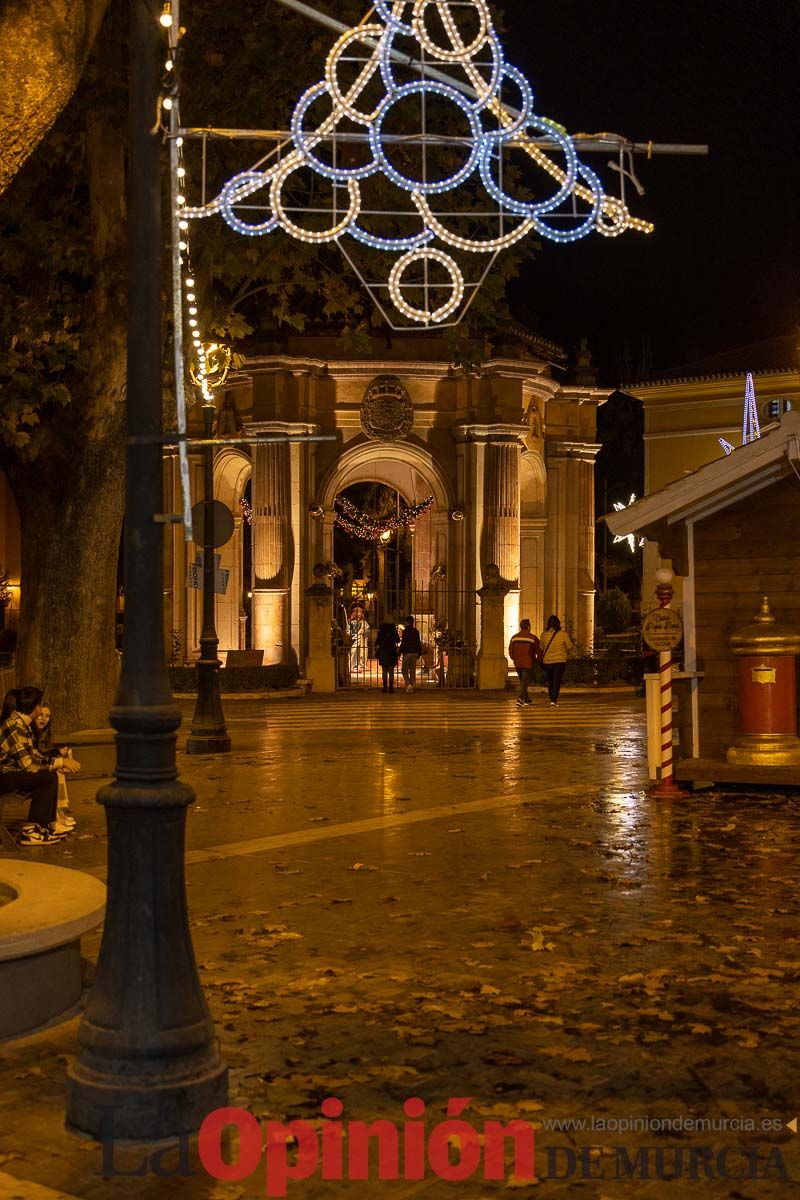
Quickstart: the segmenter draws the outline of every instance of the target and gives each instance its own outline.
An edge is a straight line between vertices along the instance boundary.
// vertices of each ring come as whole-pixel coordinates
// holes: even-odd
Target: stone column
[[[593,443],[558,441],[547,445],[548,499],[548,525],[546,539],[546,615],[557,614],[583,648],[592,649],[594,628],[594,562],[595,554],[594,461],[600,447]]]
[[[483,563],[497,566],[501,578],[509,585],[504,602],[504,626],[506,643],[518,628],[520,591],[520,476],[519,469],[521,449],[518,440],[490,443],[486,449]],[[487,566],[483,566],[485,578]]]
[[[284,442],[255,445],[252,485],[252,559],[253,563],[252,632],[253,648],[264,650],[264,664],[287,662],[289,650],[289,584],[291,553],[290,470],[290,446]]]
[[[310,680],[314,691],[320,693],[331,693],[336,691],[336,664],[332,653],[331,636],[333,590],[328,584],[326,565],[317,563],[313,569],[315,583],[304,591],[308,599],[308,643],[309,651],[305,664],[305,677]]]
[[[506,651],[508,639],[506,634],[504,610],[506,596],[510,590],[507,583],[502,579],[498,565],[488,563],[484,572],[485,584],[476,592],[481,602],[480,620],[481,626],[480,648],[477,656],[476,671],[476,682],[478,690],[501,690],[505,688],[508,671],[508,661]]]

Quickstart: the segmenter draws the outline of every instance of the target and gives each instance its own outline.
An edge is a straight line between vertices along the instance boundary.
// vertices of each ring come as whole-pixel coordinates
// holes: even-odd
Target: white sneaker
[[[77,823],[75,817],[70,813],[66,811],[59,811],[57,815],[57,823],[58,825],[68,829],[73,829]]]
[[[60,818],[48,826],[49,833],[64,837],[72,833],[75,827],[75,822],[68,823]]]

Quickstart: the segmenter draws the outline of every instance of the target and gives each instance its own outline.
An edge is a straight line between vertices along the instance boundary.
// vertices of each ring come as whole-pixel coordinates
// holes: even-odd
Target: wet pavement
[[[198,791],[188,822],[188,889],[196,954],[231,1075],[231,1102],[267,1119],[323,1122],[319,1105],[332,1095],[344,1102],[343,1121],[407,1122],[404,1100],[423,1098],[430,1135],[453,1096],[472,1098],[462,1117],[482,1135],[486,1121],[526,1120],[536,1129],[536,1181],[485,1182],[482,1167],[463,1181],[401,1178],[395,1182],[309,1179],[289,1184],[289,1196],[475,1200],[496,1195],[627,1197],[764,1197],[800,1195],[800,1140],[785,1125],[797,1115],[798,938],[797,797],[699,793],[668,803],[647,796],[643,703],[628,696],[567,693],[556,711],[539,695],[530,709],[517,710],[511,696],[355,694],[331,698],[225,704],[235,751],[228,756],[180,759],[181,773]],[[62,1131],[64,1069],[76,1046],[77,1019],[0,1048],[0,1196],[35,1197],[9,1176],[83,1198],[246,1197],[264,1195],[263,1171],[242,1182],[145,1176],[103,1178],[101,1148]],[[79,831],[64,844],[31,856],[103,875],[106,845],[95,777],[70,784]],[[80,750],[87,775],[111,769],[108,746]],[[132,1170],[143,1157],[124,1150],[115,1162]],[[86,957],[95,959],[99,937],[84,939]]]

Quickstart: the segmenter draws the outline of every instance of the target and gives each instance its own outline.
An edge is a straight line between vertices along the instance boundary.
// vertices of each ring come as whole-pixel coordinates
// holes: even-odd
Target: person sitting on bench
[[[81,765],[71,758],[57,756],[48,760],[36,748],[32,727],[34,721],[40,710],[43,694],[39,688],[27,686],[19,689],[16,709],[0,725],[0,795],[19,792],[31,796],[28,818],[17,841],[21,845],[36,845],[60,841],[68,831],[57,826],[58,772],[75,773]]]

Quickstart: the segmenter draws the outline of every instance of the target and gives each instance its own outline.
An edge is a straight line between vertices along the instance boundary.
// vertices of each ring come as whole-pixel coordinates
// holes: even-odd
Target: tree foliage
[[[4,191],[52,125],[75,91],[109,0],[5,0],[0,9],[0,194]]]

